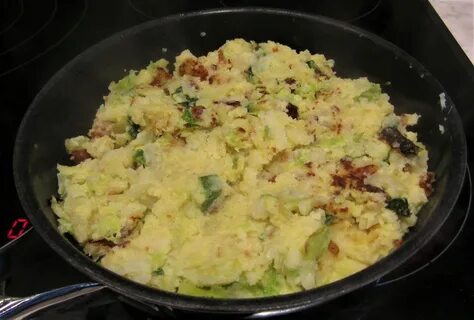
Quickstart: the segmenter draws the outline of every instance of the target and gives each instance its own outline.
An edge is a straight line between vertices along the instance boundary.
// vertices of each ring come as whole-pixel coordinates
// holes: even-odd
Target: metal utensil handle
[[[33,314],[43,309],[78,297],[87,295],[104,289],[105,287],[97,283],[81,283],[52,290],[22,298],[12,297],[4,297],[0,298],[0,319],[12,319],[19,320],[24,319]]]

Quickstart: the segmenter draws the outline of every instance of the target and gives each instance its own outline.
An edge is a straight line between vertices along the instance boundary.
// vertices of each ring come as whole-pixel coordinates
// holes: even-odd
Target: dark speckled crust
[[[412,156],[417,154],[420,148],[414,144],[411,140],[402,135],[398,129],[394,127],[387,127],[382,129],[380,133],[380,138],[388,143],[392,148],[400,151],[403,155],[408,156]]]

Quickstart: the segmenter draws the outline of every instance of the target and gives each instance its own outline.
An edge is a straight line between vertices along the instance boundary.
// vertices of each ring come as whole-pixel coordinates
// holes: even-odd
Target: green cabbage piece
[[[96,232],[105,239],[112,241],[116,240],[120,235],[121,227],[121,222],[118,216],[114,214],[108,214],[101,217],[98,222],[94,227]]]
[[[146,165],[146,161],[144,156],[144,152],[142,149],[138,149],[134,152],[133,157],[133,161],[136,167],[141,166],[145,167]]]
[[[199,178],[202,187],[204,191],[205,196],[205,200],[201,205],[201,211],[206,214],[210,209],[213,204],[216,200],[222,193],[222,185],[220,179],[217,175],[210,175],[206,176],[203,176]]]
[[[360,101],[363,98],[367,99],[369,101],[374,101],[378,99],[382,92],[381,93],[381,88],[379,84],[371,84],[370,88],[363,92],[357,97],[355,99],[356,101]]]
[[[307,240],[305,244],[305,254],[307,258],[311,260],[315,260],[319,258],[327,249],[329,244],[330,239],[329,234],[329,230],[327,226],[323,226],[311,235]]]
[[[111,92],[116,93],[122,95],[126,95],[130,93],[135,89],[136,83],[136,79],[137,77],[136,72],[132,71],[130,74],[117,82],[113,82],[110,86],[110,88]]]

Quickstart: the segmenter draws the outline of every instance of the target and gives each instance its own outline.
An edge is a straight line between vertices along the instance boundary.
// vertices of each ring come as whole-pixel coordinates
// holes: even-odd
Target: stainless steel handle
[[[0,319],[12,319],[19,320],[24,319],[33,314],[48,307],[82,296],[86,295],[105,289],[105,287],[97,283],[81,283],[60,288],[23,298],[11,297],[0,297]]]

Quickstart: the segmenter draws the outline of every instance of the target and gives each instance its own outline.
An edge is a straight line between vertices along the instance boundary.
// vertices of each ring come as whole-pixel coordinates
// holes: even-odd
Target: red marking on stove
[[[10,239],[16,239],[20,237],[25,231],[29,225],[29,221],[27,219],[23,218],[19,218],[15,220],[14,220],[10,228],[7,233],[7,238]]]

